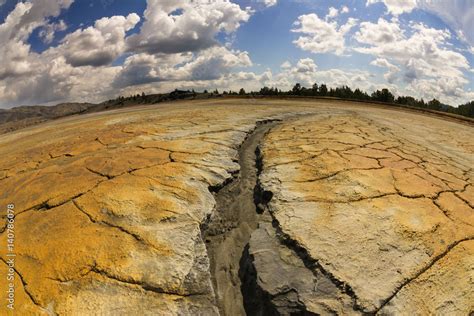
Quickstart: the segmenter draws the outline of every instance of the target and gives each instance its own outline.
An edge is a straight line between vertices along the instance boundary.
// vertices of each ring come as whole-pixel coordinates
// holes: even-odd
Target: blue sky
[[[50,104],[69,101],[101,101],[108,98],[140,92],[166,92],[175,88],[214,89],[258,89],[264,85],[287,89],[297,82],[310,86],[315,82],[336,86],[345,84],[369,91],[385,87],[397,94],[411,95],[426,99],[437,98],[448,104],[457,105],[474,99],[474,4],[468,0],[341,0],[327,1],[305,0],[199,0],[191,1],[135,0],[40,0],[32,1],[0,0],[0,108],[26,104]]]

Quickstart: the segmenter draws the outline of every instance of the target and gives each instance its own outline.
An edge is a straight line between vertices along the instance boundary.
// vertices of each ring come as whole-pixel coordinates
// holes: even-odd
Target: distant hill
[[[22,106],[9,109],[0,109],[0,133],[5,133],[19,129],[42,122],[70,115],[83,113],[96,104],[84,103],[62,103],[54,106]]]
[[[176,90],[168,94],[137,95],[112,99],[98,104],[86,103],[63,103],[53,106],[42,106],[38,105],[32,106],[21,106],[10,109],[0,109],[0,134],[11,132],[20,129],[47,121],[71,115],[99,112],[121,108],[147,104],[152,104],[169,101],[186,99],[190,99],[202,97],[207,97],[207,95],[200,94],[190,91]]]

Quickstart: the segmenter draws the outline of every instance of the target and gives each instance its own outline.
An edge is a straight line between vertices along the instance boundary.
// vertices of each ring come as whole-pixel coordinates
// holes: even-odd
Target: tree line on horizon
[[[175,90],[170,93],[164,94],[155,94],[147,95],[144,93],[125,97],[121,96],[116,99],[110,100],[103,102],[108,105],[112,105],[141,104],[150,104],[181,99],[186,99],[200,97],[208,97],[232,95],[249,96],[286,96],[321,97],[330,97],[349,100],[372,101],[398,105],[408,106],[456,114],[468,117],[474,117],[474,101],[473,101],[454,107],[450,105],[444,104],[435,98],[429,101],[408,96],[401,96],[395,97],[393,93],[387,88],[375,91],[370,95],[366,92],[359,89],[352,90],[349,86],[346,85],[334,88],[323,84],[319,85],[316,83],[308,89],[297,82],[289,91],[283,91],[275,87],[268,87],[266,86],[257,91],[246,92],[242,87],[238,92],[232,90],[220,92],[216,89],[213,91],[204,90],[202,93],[198,93],[193,90]]]
[[[350,100],[373,101],[381,102],[391,104],[403,105],[451,113],[469,117],[474,117],[474,101],[454,107],[450,105],[444,104],[435,98],[429,101],[423,99],[419,99],[409,96],[401,96],[395,97],[388,88],[374,91],[370,96],[367,92],[357,89],[353,90],[347,85],[334,88],[328,86],[324,84],[318,85],[316,82],[311,88],[307,88],[298,83],[287,91],[283,91],[275,87],[263,87],[258,91],[254,91],[247,93],[243,88],[237,93],[230,91],[222,94],[243,95],[274,96],[305,96],[312,97],[316,96],[323,97],[331,97]]]

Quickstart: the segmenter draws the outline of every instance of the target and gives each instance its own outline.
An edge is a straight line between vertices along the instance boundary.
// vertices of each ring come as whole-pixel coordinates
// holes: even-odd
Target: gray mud
[[[241,289],[241,281],[239,277],[240,260],[250,239],[251,233],[257,229],[258,223],[258,215],[254,199],[254,190],[256,186],[258,177],[258,170],[256,164],[256,149],[268,131],[278,123],[277,121],[267,121],[258,123],[256,130],[249,134],[239,150],[239,157],[240,171],[233,181],[227,184],[216,192],[216,208],[205,231],[205,239],[211,266],[211,275],[219,309],[221,315],[246,315]]]

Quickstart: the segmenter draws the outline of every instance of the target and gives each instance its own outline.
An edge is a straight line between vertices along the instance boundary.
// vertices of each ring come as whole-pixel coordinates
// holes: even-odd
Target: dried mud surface
[[[0,136],[0,207],[15,203],[15,312],[20,315],[183,315],[254,314],[356,314],[363,313],[468,314],[474,310],[474,214],[473,127],[418,114],[353,104],[318,101],[213,100],[134,108],[63,119]],[[245,195],[244,212],[232,218],[232,204],[227,209],[219,196],[232,190],[232,186],[241,186],[240,194]],[[5,215],[0,228],[0,277],[7,274]],[[253,134],[260,121],[276,121],[265,137]],[[2,301],[6,299],[6,282],[0,282]],[[246,139],[255,140],[245,151]],[[215,268],[230,266],[232,271]],[[259,146],[255,157],[252,149]]]
[[[316,278],[329,278],[339,289],[339,293],[330,295],[323,301],[307,296],[303,287],[299,299],[308,311],[316,313],[445,314],[467,315],[474,310],[474,255],[472,246],[474,242],[473,146],[472,137],[466,136],[473,131],[462,126],[451,126],[426,118],[397,115],[387,116],[380,113],[341,113],[319,114],[276,127],[268,136],[262,146],[263,172],[260,178],[262,190],[271,192],[273,196],[267,207],[273,219],[273,225],[280,240],[296,252]],[[260,258],[258,244],[253,251]],[[265,268],[257,263],[257,270]]]

